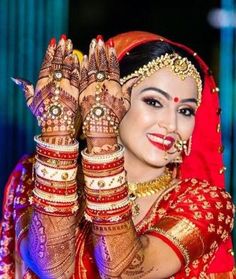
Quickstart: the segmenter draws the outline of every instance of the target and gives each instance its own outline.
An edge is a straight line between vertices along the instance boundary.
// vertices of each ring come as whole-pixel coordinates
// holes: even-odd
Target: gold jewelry
[[[124,148],[122,145],[118,144],[119,149],[118,150],[114,152],[109,154],[97,155],[90,154],[87,152],[87,148],[82,151],[81,154],[84,160],[85,160],[91,163],[97,163],[99,164],[112,162],[119,159],[123,157],[124,153]]]
[[[191,151],[192,143],[192,137],[191,135],[188,141],[187,146],[184,150],[186,156],[189,156]]]
[[[150,196],[157,193],[158,192],[165,189],[169,186],[172,179],[172,174],[167,168],[164,173],[160,176],[153,180],[147,182],[137,183],[128,183],[129,193],[129,198],[131,202],[132,206],[132,210],[133,216],[137,216],[139,213],[139,209],[140,211],[138,204],[134,201],[138,198],[143,197]]]
[[[180,152],[184,151],[184,152],[186,156],[190,156],[189,155],[191,151],[192,137],[191,135],[188,141],[186,140],[184,140],[180,139],[176,141],[175,145],[176,149]]]
[[[106,73],[102,71],[98,71],[96,74],[96,80],[99,82],[101,82],[105,80],[106,78]]]
[[[172,163],[181,164],[183,161],[181,154],[178,154],[176,158],[172,160]]]
[[[166,53],[166,54],[154,59],[147,64],[137,70],[129,75],[126,76],[121,79],[120,78],[120,83],[123,84],[128,80],[131,78],[141,76],[141,79],[138,79],[134,86],[136,86],[137,85],[147,77],[151,76],[154,73],[160,69],[168,67],[172,70],[172,72],[180,77],[181,80],[185,80],[188,77],[193,77],[196,82],[198,90],[198,106],[200,105],[201,101],[202,87],[202,83],[200,75],[196,68],[186,57],[182,57],[179,55],[175,53],[170,54]]]
[[[63,77],[62,71],[60,70],[55,70],[53,73],[53,79],[56,81],[61,81]]]

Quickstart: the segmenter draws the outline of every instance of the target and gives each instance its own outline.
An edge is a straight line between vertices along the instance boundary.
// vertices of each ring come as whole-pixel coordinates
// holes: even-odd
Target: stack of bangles
[[[126,179],[126,173],[124,169],[124,148],[119,144],[119,150],[112,154],[100,155],[91,155],[85,152],[86,150],[82,151],[82,163],[85,182],[86,203],[85,218],[89,221],[99,224],[107,224],[123,222],[131,218],[131,208],[128,196],[128,189]]]
[[[35,174],[35,186],[32,192],[32,196],[30,197],[30,201],[35,210],[48,215],[59,216],[72,216],[78,209],[78,200],[76,176],[77,174],[77,162],[79,147],[78,141],[70,145],[59,145],[49,144],[41,140],[40,136],[35,136],[34,140],[37,144],[36,151],[37,151],[36,160],[34,167]]]

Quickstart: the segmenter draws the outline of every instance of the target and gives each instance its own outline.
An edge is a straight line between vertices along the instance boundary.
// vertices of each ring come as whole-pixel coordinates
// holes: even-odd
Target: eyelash
[[[144,98],[143,100],[147,105],[152,106],[157,108],[161,108],[164,106],[160,103],[161,102],[153,98]],[[180,108],[178,111],[178,112],[187,117],[190,117],[195,115],[195,110],[193,108],[189,108],[185,107],[186,108]]]
[[[146,104],[151,106],[160,108],[163,107],[161,103],[157,100],[153,98],[144,98],[144,100],[143,100]]]
[[[179,112],[185,116],[188,117],[195,116],[195,110],[191,108],[181,108],[177,111]]]

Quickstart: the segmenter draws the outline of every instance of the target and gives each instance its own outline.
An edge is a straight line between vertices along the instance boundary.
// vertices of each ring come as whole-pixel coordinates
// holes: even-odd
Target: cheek
[[[191,118],[193,119],[187,119],[189,120],[182,119],[180,122],[179,128],[179,132],[182,138],[185,140],[190,139],[188,138],[192,135],[195,125],[195,118]]]
[[[147,111],[143,105],[139,103],[140,104],[132,105],[131,107],[122,120],[119,127],[119,131],[120,137],[123,143],[124,143],[128,140],[132,140],[132,141],[140,139],[140,136],[145,135],[146,133],[153,124],[155,121],[153,120],[155,117]]]

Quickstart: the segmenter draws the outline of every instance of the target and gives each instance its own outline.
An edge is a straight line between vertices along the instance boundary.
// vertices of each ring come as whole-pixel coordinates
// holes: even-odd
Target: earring
[[[181,164],[183,161],[181,154],[178,154],[176,158],[172,160],[172,163],[179,164]]]
[[[184,145],[184,147],[183,145],[185,155],[188,156],[190,155],[192,143],[192,137],[191,135],[189,139],[187,144],[186,140]]]
[[[165,149],[165,153],[163,157],[165,161],[166,160],[167,162],[168,158],[168,154]]]

